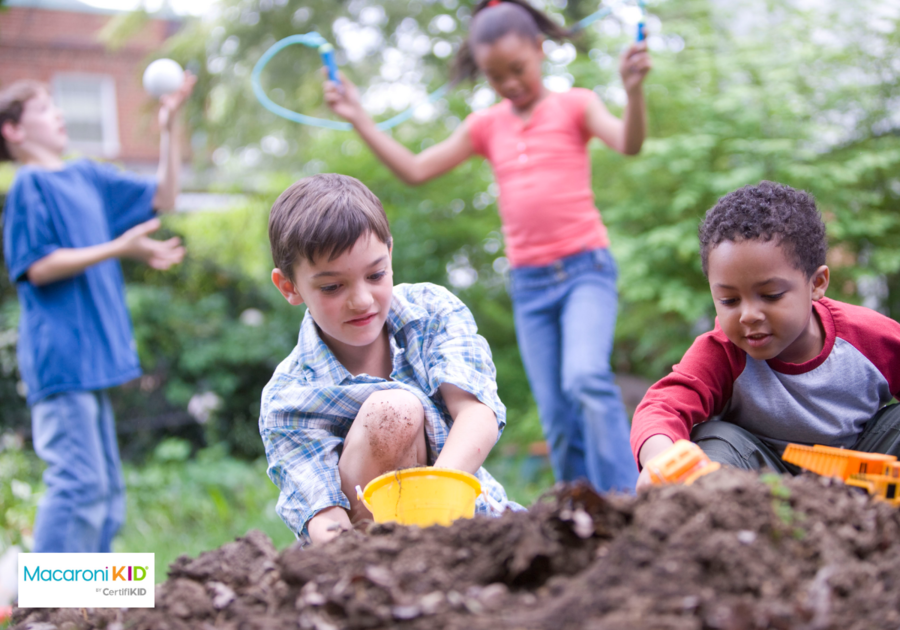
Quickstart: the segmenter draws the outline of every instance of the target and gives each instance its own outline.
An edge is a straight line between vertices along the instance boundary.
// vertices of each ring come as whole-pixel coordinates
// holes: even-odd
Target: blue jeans
[[[39,503],[34,532],[34,552],[110,552],[113,537],[124,522],[125,510],[124,485],[111,405],[106,393],[78,391],[51,395],[34,404],[32,408],[33,443],[38,456],[48,464],[43,476],[47,491]]]
[[[609,364],[617,312],[617,265],[607,249],[599,249],[569,256],[545,267],[521,267],[511,270],[509,290],[512,300],[519,347],[550,450],[551,465],[558,480],[586,478],[600,491],[615,490],[633,492],[638,473],[629,442],[630,424]]]

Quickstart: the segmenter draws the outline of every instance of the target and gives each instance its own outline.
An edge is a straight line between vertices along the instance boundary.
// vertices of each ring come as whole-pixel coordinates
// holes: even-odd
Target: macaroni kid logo
[[[110,581],[110,566],[102,569],[42,569],[38,566],[31,572],[27,566],[24,569],[24,581],[30,581],[61,582],[59,581],[72,582],[84,581],[88,582]],[[127,581],[141,581],[145,579],[149,566],[112,566],[112,581],[118,580]]]
[[[19,554],[18,606],[23,608],[38,607],[80,608],[125,607],[143,608],[154,607],[154,581],[153,576],[154,554],[64,554],[24,554]]]

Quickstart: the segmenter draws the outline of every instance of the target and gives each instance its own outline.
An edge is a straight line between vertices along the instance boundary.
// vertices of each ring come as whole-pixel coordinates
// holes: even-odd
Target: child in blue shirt
[[[273,205],[268,226],[274,262],[272,281],[291,305],[307,304],[297,346],[279,366],[263,392],[260,425],[271,477],[281,491],[276,510],[291,530],[304,542],[323,543],[370,514],[354,491],[381,474],[406,467],[430,465],[472,472],[497,504],[507,504],[504,489],[481,466],[505,426],[505,406],[499,401],[490,350],[467,307],[448,290],[429,283],[393,285],[391,264],[392,242],[387,219],[379,199],[355,178],[330,173],[301,180],[287,189]],[[479,496],[475,512],[485,514],[490,511],[485,499]]]
[[[34,450],[48,464],[43,477],[48,490],[40,502],[34,530],[34,552],[108,552],[125,515],[124,488],[112,412],[105,390],[141,375],[124,296],[124,283],[118,258],[131,258],[162,270],[180,262],[185,252],[176,238],[161,242],[147,236],[161,226],[153,211],[171,209],[177,196],[180,143],[175,130],[177,114],[196,81],[188,75],[180,91],[163,97],[160,113],[161,155],[157,179],[141,178],[89,160],[62,161],[68,140],[61,112],[54,106],[47,85],[34,81],[19,81],[0,91],[0,159],[21,164],[6,200],[3,217],[3,248],[8,274],[18,293],[21,310],[18,349],[18,361],[32,415]]]

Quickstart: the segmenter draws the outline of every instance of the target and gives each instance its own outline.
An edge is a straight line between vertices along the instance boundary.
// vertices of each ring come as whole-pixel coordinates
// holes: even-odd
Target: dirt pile
[[[601,497],[582,487],[561,488],[525,513],[509,513],[498,519],[476,519],[424,530],[390,525],[370,525],[363,531],[348,532],[327,546],[303,550],[294,546],[278,554],[264,535],[255,532],[195,559],[182,557],[169,568],[169,581],[157,587],[155,610],[17,610],[15,629],[66,630],[93,628],[155,630],[384,628],[484,630],[500,628],[720,630],[782,629],[829,630],[900,628],[900,513],[838,483],[812,476],[785,478],[724,470],[700,479],[695,485],[655,488],[637,498],[618,496]]]

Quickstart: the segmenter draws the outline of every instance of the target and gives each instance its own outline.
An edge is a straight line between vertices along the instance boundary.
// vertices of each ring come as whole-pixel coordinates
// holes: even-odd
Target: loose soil
[[[381,628],[475,630],[502,628],[616,630],[749,630],[754,629],[857,630],[900,629],[900,513],[837,482],[810,475],[791,478],[724,470],[699,479],[693,486],[656,487],[638,497],[610,495],[602,497],[581,486],[560,487],[524,513],[460,521],[450,527],[421,528],[370,524],[317,548],[290,547],[279,554],[263,534],[255,532],[196,558],[180,557],[170,568],[168,581],[156,587],[156,608],[127,610],[19,609],[14,614],[15,628],[37,630],[103,628],[111,630],[306,629]]]

